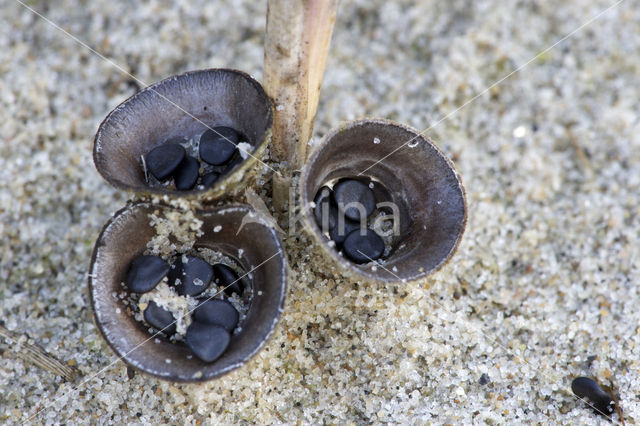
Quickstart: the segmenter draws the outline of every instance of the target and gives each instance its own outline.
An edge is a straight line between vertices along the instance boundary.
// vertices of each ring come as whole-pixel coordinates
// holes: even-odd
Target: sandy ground
[[[632,0],[622,2],[553,48],[547,49],[613,4],[613,0],[515,1],[489,0],[345,1],[341,3],[316,122],[316,138],[345,120],[369,116],[390,118],[425,130],[456,163],[468,193],[469,223],[458,253],[446,267],[426,281],[399,286],[349,282],[325,274],[321,265],[309,263],[303,241],[287,241],[293,271],[284,315],[269,345],[245,366],[220,379],[200,385],[171,384],[138,373],[132,380],[96,331],[85,282],[92,246],[103,224],[129,197],[109,187],[96,172],[91,159],[92,140],[99,123],[111,109],[138,90],[121,72],[13,0],[4,0],[0,7],[0,316],[7,329],[28,335],[49,352],[78,368],[84,376],[71,383],[22,361],[5,340],[0,368],[0,421],[11,423],[307,423],[596,424],[603,422],[570,393],[571,377],[587,374],[614,388],[628,425],[640,421],[640,242],[640,6]],[[232,66],[260,78],[266,1],[157,1],[145,2],[60,0],[55,2],[29,1],[31,7],[147,83],[191,69]]]

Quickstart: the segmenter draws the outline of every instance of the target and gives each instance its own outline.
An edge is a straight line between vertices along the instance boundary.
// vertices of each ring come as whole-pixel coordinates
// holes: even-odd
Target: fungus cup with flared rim
[[[144,89],[117,106],[102,122],[95,137],[93,156],[96,167],[101,175],[116,188],[132,191],[140,195],[154,194],[195,199],[215,199],[230,195],[242,189],[252,173],[250,172],[261,157],[270,139],[273,120],[272,103],[258,82],[245,73],[227,69],[210,69],[190,72],[165,79]],[[146,180],[141,158],[157,146],[176,137],[190,139],[203,133],[208,126],[212,128],[218,126],[232,127],[247,138],[251,152],[209,188],[181,191],[160,187],[150,187]]]
[[[353,279],[370,280],[381,282],[413,281],[427,276],[442,267],[453,255],[459,243],[466,224],[467,214],[465,194],[461,181],[451,161],[428,139],[412,128],[386,120],[374,119],[351,122],[332,131],[324,138],[311,155],[301,174],[300,181],[300,204],[303,211],[304,226],[324,255],[345,274]],[[391,251],[380,263],[356,264],[341,256],[322,232],[315,219],[312,206],[317,192],[325,184],[338,181],[343,178],[353,178],[371,180],[374,184],[377,202],[391,202],[399,208],[399,233],[392,238]]]
[[[116,213],[104,227],[96,243],[93,253],[88,283],[95,319],[102,335],[113,350],[131,367],[166,380],[186,382],[194,382],[213,379],[243,365],[263,346],[273,331],[282,313],[286,289],[287,267],[281,244],[274,229],[270,227],[262,215],[243,205],[226,206],[197,212],[196,218],[202,221],[203,236],[196,237],[194,246],[216,250],[236,260],[247,274],[253,293],[248,311],[240,332],[232,335],[231,342],[223,355],[212,363],[205,363],[194,356],[185,344],[171,342],[164,338],[156,339],[148,332],[149,326],[137,321],[123,306],[121,300],[112,294],[118,294],[124,289],[121,285],[131,261],[142,254],[156,231],[150,224],[149,214],[162,208],[156,204],[138,203],[126,207]],[[243,220],[248,214],[252,218],[241,227]]]

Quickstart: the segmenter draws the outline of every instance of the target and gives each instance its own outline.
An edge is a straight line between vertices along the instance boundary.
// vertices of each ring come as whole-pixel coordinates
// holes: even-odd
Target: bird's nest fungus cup
[[[90,297],[98,327],[111,348],[130,366],[160,378],[175,381],[202,381],[220,376],[246,363],[264,344],[273,331],[282,312],[286,288],[287,267],[281,244],[275,232],[261,215],[245,205],[226,206],[195,212],[195,219],[202,222],[200,227],[201,233],[193,239],[192,250],[210,250],[232,260],[247,276],[242,277],[246,309],[235,332],[231,333],[226,350],[212,362],[206,362],[195,356],[185,342],[170,340],[167,336],[157,333],[136,316],[135,308],[122,303],[132,294],[125,283],[133,261],[149,251],[149,242],[158,236],[151,219],[168,211],[181,212],[175,209],[146,203],[135,203],[121,210],[106,224],[99,237],[93,253],[89,278]],[[218,299],[222,296],[212,295],[211,299]]]
[[[152,194],[201,199],[214,199],[233,195],[251,175],[249,171],[262,155],[270,139],[273,120],[272,103],[259,83],[243,72],[226,69],[209,69],[190,72],[165,79],[138,92],[113,110],[100,125],[94,144],[94,162],[101,175],[115,187],[144,195]],[[168,144],[181,145],[186,150],[176,149],[151,154],[154,149]],[[212,160],[203,151],[203,139],[210,139]],[[203,135],[208,129],[210,134]],[[175,169],[181,163],[180,170]]]
[[[413,281],[424,277],[438,269],[450,259],[459,244],[467,219],[465,195],[461,181],[450,160],[428,139],[415,130],[403,125],[384,120],[364,120],[349,123],[329,133],[311,155],[300,176],[300,192],[305,228],[325,255],[345,273],[355,279],[389,282]],[[345,229],[338,229],[341,221]],[[348,203],[356,203],[350,208]]]

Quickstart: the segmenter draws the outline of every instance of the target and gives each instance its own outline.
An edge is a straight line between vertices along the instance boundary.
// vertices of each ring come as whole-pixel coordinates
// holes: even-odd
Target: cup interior
[[[230,182],[240,180],[246,171],[260,156],[270,138],[273,119],[271,102],[259,83],[243,72],[224,69],[211,69],[191,72],[168,78],[140,91],[115,108],[100,125],[94,143],[94,162],[101,175],[115,187],[145,193],[167,194],[183,197],[209,195],[216,195]],[[149,186],[145,179],[141,158],[154,148],[176,137],[190,139],[203,133],[208,127],[224,126],[232,127],[245,137],[252,148],[251,154],[219,179],[211,188],[181,191]]]
[[[350,123],[331,132],[325,138],[313,153],[301,176],[301,195],[306,227],[325,252],[344,270],[360,278],[381,281],[398,281],[418,279],[437,270],[452,256],[458,245],[466,223],[466,206],[464,190],[461,181],[450,160],[428,139],[409,127],[384,120],[364,120]],[[358,265],[341,256],[329,243],[316,222],[311,205],[318,190],[329,182],[334,182],[343,178],[369,179],[374,182],[376,201],[390,201],[398,207],[399,231],[393,238],[389,255],[379,265],[371,264]]]
[[[91,300],[97,325],[109,345],[130,366],[163,379],[188,382],[208,380],[224,374],[246,363],[264,344],[273,331],[282,312],[286,287],[286,263],[280,242],[274,230],[263,222],[260,215],[244,206],[232,206],[219,208],[199,213],[196,218],[203,221],[202,227],[203,235],[196,238],[195,246],[208,248],[219,251],[235,260],[247,274],[247,278],[253,288],[253,296],[240,333],[232,335],[231,342],[223,355],[212,363],[206,363],[193,356],[186,345],[151,336],[148,326],[138,321],[123,306],[119,298],[112,296],[123,291],[122,283],[132,260],[144,253],[147,244],[156,233],[148,216],[159,208],[150,204],[141,203],[122,209],[107,223],[97,241],[94,250],[89,277],[89,287]],[[252,218],[238,232],[243,218],[248,215]]]

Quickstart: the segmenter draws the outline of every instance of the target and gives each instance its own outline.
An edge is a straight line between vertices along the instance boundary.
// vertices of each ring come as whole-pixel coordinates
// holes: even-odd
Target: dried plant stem
[[[276,212],[280,215],[284,212],[285,206],[289,199],[289,191],[291,187],[291,174],[285,171],[284,173],[278,174],[273,174],[272,187],[272,202]]]
[[[273,136],[273,152],[278,160],[285,163],[289,171],[299,169],[305,161],[307,144],[311,136],[331,36],[336,16],[337,0],[269,0],[268,5],[264,60],[264,84],[268,95],[273,99],[276,106]]]
[[[7,346],[7,349],[14,353],[16,357],[64,378],[66,381],[72,381],[79,375],[79,371],[73,367],[63,363],[52,356],[39,346],[34,343],[30,343],[26,335],[22,335],[15,333],[0,325],[0,342]]]

